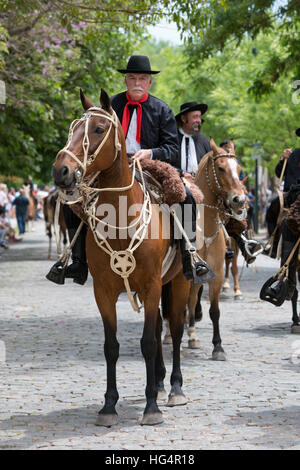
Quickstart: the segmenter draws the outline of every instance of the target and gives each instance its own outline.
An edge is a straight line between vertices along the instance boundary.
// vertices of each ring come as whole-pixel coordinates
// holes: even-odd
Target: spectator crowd
[[[41,193],[41,197],[39,197],[39,192],[37,187],[32,182],[30,178],[28,181],[17,190],[13,187],[9,189],[5,183],[0,183],[0,254],[3,249],[9,249],[9,243],[14,243],[21,242],[26,231],[26,225],[28,213],[28,209],[30,202],[29,198],[32,198],[34,207],[34,211],[33,220],[37,220],[41,218],[40,213],[42,206],[42,199],[48,192],[46,191]]]

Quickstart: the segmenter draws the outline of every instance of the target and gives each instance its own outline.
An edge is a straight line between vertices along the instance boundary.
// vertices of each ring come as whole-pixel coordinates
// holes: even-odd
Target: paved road
[[[84,287],[71,283],[58,287],[44,278],[53,262],[47,260],[47,244],[43,222],[36,222],[34,231],[26,234],[23,243],[14,245],[0,256],[1,276],[0,299],[0,449],[150,449],[154,450],[237,449],[300,449],[300,410],[299,406],[300,336],[290,334],[291,310],[287,301],[280,309],[257,299],[261,284],[277,270],[277,262],[261,256],[256,263],[256,269],[245,268],[242,273],[241,287],[244,293],[244,301],[234,301],[231,296],[223,301],[221,307],[221,335],[228,358],[227,362],[215,362],[211,360],[212,344],[212,328],[208,314],[208,305],[206,293],[204,297],[204,319],[197,327],[202,346],[200,350],[187,350],[187,334],[184,335],[182,368],[184,380],[184,390],[190,401],[183,407],[171,408],[161,405],[165,420],[163,424],[152,428],[139,426],[144,406],[145,368],[139,343],[142,332],[142,317],[131,310],[125,294],[118,303],[119,320],[118,335],[121,347],[117,370],[120,399],[118,404],[119,424],[109,429],[96,427],[94,423],[105,392],[105,364],[103,352],[103,327],[93,296],[91,277]],[[167,372],[167,384],[168,391],[171,366],[171,346],[165,345],[164,349]]]

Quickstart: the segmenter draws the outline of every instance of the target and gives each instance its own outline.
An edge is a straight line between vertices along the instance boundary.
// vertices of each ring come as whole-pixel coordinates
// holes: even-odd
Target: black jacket
[[[292,184],[296,184],[300,182],[300,148],[296,148],[291,154],[288,159],[284,175],[284,187],[283,191],[288,192]],[[280,178],[283,166],[284,160],[280,160],[275,169],[276,177]]]
[[[204,155],[210,151],[212,151],[211,150],[209,141],[204,135],[200,134],[198,136],[194,137],[193,138],[195,145],[196,153],[198,164]],[[179,147],[177,155],[173,165],[177,167],[177,168],[182,169],[181,166],[181,145],[184,135],[179,132],[178,133]]]
[[[177,130],[175,118],[173,113],[169,106],[161,100],[149,94],[148,99],[142,103],[141,140],[140,144],[142,149],[152,149],[153,155],[153,159],[167,162],[173,164],[177,157],[178,151],[178,143]],[[127,102],[126,91],[112,97],[112,106],[116,113],[121,123],[125,106]],[[130,115],[132,115],[135,106],[130,106]]]

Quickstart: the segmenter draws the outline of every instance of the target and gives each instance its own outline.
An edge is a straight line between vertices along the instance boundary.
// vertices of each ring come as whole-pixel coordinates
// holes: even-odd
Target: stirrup
[[[60,285],[64,284],[65,280],[65,274],[66,268],[63,262],[59,261],[53,265],[46,277],[48,280]]]
[[[281,306],[288,296],[289,292],[289,281],[287,277],[283,279],[283,275],[278,279],[276,274],[266,281],[262,288],[260,292],[260,299],[267,301],[271,303],[276,306]]]
[[[202,259],[200,257],[197,252],[195,248],[188,250],[190,254],[191,258],[193,277],[193,283],[199,285],[197,284],[202,284],[208,282],[212,280],[216,277],[215,275],[207,263]],[[204,273],[200,275],[197,272],[197,263],[199,263],[207,269],[208,270]]]
[[[263,245],[255,240],[250,240],[252,239],[248,240],[245,240],[245,250],[247,254],[251,257],[256,257],[263,252],[264,248]]]

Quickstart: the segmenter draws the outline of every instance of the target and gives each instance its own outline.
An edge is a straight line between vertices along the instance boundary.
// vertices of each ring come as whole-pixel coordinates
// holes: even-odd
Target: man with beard
[[[203,121],[202,117],[208,107],[206,104],[199,104],[196,102],[188,102],[181,105],[180,112],[176,115],[176,119],[178,128],[179,152],[176,160],[173,165],[185,172],[195,174],[199,163],[202,157],[211,150],[209,140],[203,135],[200,132]]]

